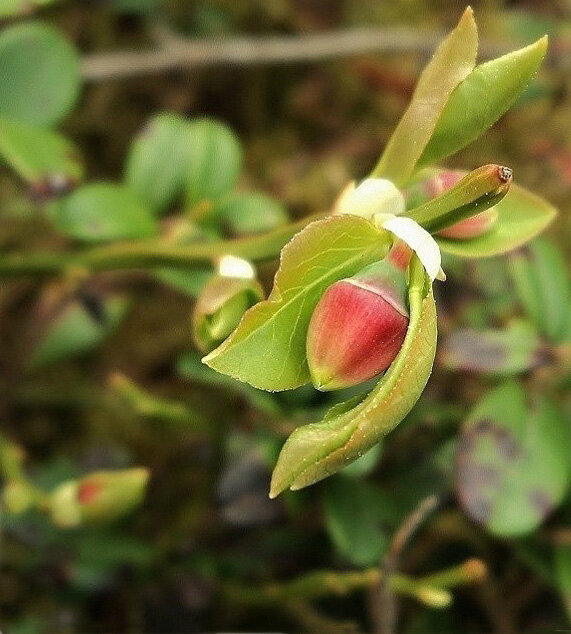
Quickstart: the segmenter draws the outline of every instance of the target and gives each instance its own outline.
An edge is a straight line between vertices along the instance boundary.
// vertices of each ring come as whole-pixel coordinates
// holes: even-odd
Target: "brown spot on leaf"
[[[35,201],[41,203],[67,194],[73,190],[78,184],[77,180],[67,174],[61,173],[49,173],[44,176],[42,180],[35,182],[30,185],[30,197]]]
[[[533,508],[542,518],[546,516],[550,513],[554,506],[553,502],[548,494],[544,491],[540,489],[533,489],[530,493],[529,499]]]
[[[514,460],[522,456],[522,449],[518,442],[508,430],[502,427],[494,427],[492,431],[497,444],[497,448],[500,455],[507,460]]]

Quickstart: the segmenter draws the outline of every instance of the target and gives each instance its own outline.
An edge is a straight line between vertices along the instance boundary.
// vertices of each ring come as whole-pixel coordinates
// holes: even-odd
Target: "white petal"
[[[342,191],[335,204],[334,209],[335,214],[349,214],[369,218],[378,213],[401,214],[405,209],[405,201],[403,195],[391,181],[378,178],[371,178],[363,181],[356,188],[354,182],[349,183]]]
[[[411,218],[393,216],[386,218],[375,218],[375,220],[380,221],[381,226],[403,240],[418,256],[431,280],[446,278],[441,268],[441,253],[438,245],[430,233],[429,233]]]
[[[226,255],[221,257],[218,263],[218,272],[221,276],[228,277],[246,279],[253,279],[255,276],[255,270],[249,261],[230,255]]]

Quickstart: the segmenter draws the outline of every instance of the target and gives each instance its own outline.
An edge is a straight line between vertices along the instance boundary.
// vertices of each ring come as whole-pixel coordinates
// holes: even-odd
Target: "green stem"
[[[13,254],[0,258],[0,277],[15,276],[60,274],[72,269],[85,269],[91,271],[99,271],[125,269],[141,269],[166,266],[175,268],[190,269],[215,263],[218,258],[224,255],[233,255],[254,261],[261,261],[277,257],[282,247],[299,231],[310,223],[321,218],[325,214],[317,214],[264,234],[231,240],[180,245],[167,244],[154,241],[125,242],[90,248],[80,251],[63,253]]]
[[[126,376],[120,373],[114,373],[109,380],[109,386],[116,395],[139,416],[167,421],[173,423],[182,424],[188,429],[199,431],[213,432],[213,427],[201,414],[183,403],[154,396],[142,388]]]
[[[297,599],[306,600],[318,599],[327,596],[345,596],[355,591],[365,589],[379,584],[384,575],[378,568],[370,568],[365,570],[349,572],[317,571],[300,576],[296,579],[282,583],[272,583],[262,586],[245,586],[235,583],[225,583],[221,591],[230,602],[252,606],[274,604]],[[450,588],[480,581],[485,570],[484,565],[478,560],[468,560],[462,564],[422,578],[414,578],[398,573],[391,574],[389,583],[394,592],[414,596],[425,603],[424,590]]]

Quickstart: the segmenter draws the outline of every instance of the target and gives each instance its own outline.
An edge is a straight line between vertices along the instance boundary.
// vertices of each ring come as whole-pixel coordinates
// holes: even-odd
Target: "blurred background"
[[[569,628],[571,613],[571,499],[569,495],[571,403],[571,303],[569,296],[571,145],[571,2],[567,0],[473,0],[482,62],[550,35],[549,53],[536,79],[507,114],[480,139],[446,162],[452,168],[473,169],[488,162],[512,166],[516,181],[550,201],[561,213],[543,237],[509,257],[471,260],[445,259],[448,281],[438,286],[439,348],[435,370],[417,407],[384,442],[342,473],[305,490],[267,499],[271,470],[283,441],[296,426],[317,420],[340,397],[305,388],[278,394],[263,393],[202,367],[192,332],[192,309],[211,271],[205,268],[186,271],[156,265],[142,269],[95,271],[63,264],[67,252],[119,240],[206,241],[252,235],[329,208],[346,181],[368,174],[409,100],[418,77],[440,38],[456,24],[466,5],[459,1],[367,0],[87,0],[0,2],[0,463],[4,490],[0,526],[0,628],[6,633],[353,632],[424,634],[549,632]],[[192,123],[205,116],[215,125],[210,156],[216,172],[233,171],[232,196],[205,211],[177,171],[178,142]],[[501,427],[475,428],[464,425],[474,406],[496,390],[529,425],[513,435]],[[52,254],[26,270],[1,265],[4,255]],[[271,260],[258,267],[261,284],[268,292],[278,262]]]

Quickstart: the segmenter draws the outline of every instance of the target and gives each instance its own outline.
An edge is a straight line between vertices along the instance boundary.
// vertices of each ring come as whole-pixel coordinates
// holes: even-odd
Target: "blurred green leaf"
[[[351,563],[360,567],[365,567],[379,564],[381,557],[388,546],[388,539],[380,527],[382,516],[377,509],[383,504],[383,495],[378,493],[376,489],[367,482],[361,482],[358,487],[349,479],[342,477],[336,477],[329,482],[325,491],[324,500],[325,522],[329,536],[339,553]]]
[[[48,129],[0,117],[0,153],[6,161],[31,187],[33,193],[40,197],[48,197],[65,193],[79,183],[83,176],[83,165],[78,151],[72,143],[57,133]]]
[[[135,238],[144,238],[153,236],[158,231],[158,225],[149,208],[143,204],[135,193],[125,186],[107,183],[85,185],[56,204],[52,211],[52,219],[57,229],[70,237],[91,242]]]
[[[163,0],[107,0],[107,4],[109,4],[114,11],[128,13],[143,14],[150,13],[154,10],[160,7]]]
[[[61,0],[0,0],[0,18],[15,16],[27,16],[33,8],[38,8],[53,4]]]
[[[453,92],[444,109],[432,136],[419,159],[419,167],[440,161],[461,149],[480,136],[504,114],[522,92],[536,72],[547,50],[547,37],[543,37],[533,44],[498,58],[477,66],[470,74]]]
[[[273,473],[270,496],[274,497],[289,487],[295,490],[308,486],[334,473],[362,455],[399,424],[412,408],[422,393],[430,375],[436,348],[436,313],[432,292],[427,294],[425,272],[417,258],[412,261],[411,279],[409,290],[410,322],[405,340],[396,358],[377,384],[364,399],[362,395],[333,407],[320,422],[301,426],[292,433],[282,449]]]
[[[387,178],[398,185],[403,185],[410,177],[425,148],[432,137],[452,92],[470,73],[474,67],[476,60],[478,41],[477,29],[471,8],[467,8],[457,26],[440,45],[420,77],[411,102],[393,133],[374,172],[375,176]]]
[[[289,219],[286,209],[278,200],[260,192],[239,192],[234,194],[215,208],[212,214],[212,219],[221,223],[229,230],[232,235],[249,235],[273,230],[288,223]]]
[[[571,622],[571,545],[558,545],[555,549],[555,580],[562,598],[568,616],[568,620]]]
[[[543,238],[539,238],[525,248],[511,254],[508,261],[509,270],[519,298],[529,316],[550,341],[558,343],[564,339],[567,331],[571,300],[570,287],[565,259],[555,244]]]
[[[179,196],[183,193],[187,179],[188,165],[187,157],[190,138],[191,122],[178,115],[170,113],[162,113],[152,118],[132,143],[125,170],[125,182],[154,210],[161,212]]]
[[[239,141],[230,128],[222,123],[209,119],[199,119],[192,122],[188,134],[186,187],[187,203],[192,206],[203,201],[216,201],[229,192],[236,183],[242,167],[242,149]]]
[[[184,294],[195,298],[199,296],[208,280],[213,274],[212,270],[199,268],[190,270],[162,268],[154,271],[154,276],[163,283],[179,291]]]
[[[470,239],[463,240],[451,239],[436,237],[442,251],[462,257],[474,258],[487,257],[503,254],[520,246],[530,240],[543,230],[554,218],[557,212],[554,207],[540,197],[517,185],[512,184],[509,192],[494,208],[498,212],[498,217],[493,227],[483,235]]]
[[[8,27],[0,35],[0,115],[38,125],[52,125],[62,120],[74,106],[80,91],[81,81],[79,56],[73,47],[60,32],[50,26],[34,22],[29,22]]]
[[[233,334],[204,359],[205,363],[216,370],[262,389],[276,391],[295,388],[308,382],[310,377],[306,359],[306,337],[308,325],[314,308],[327,287],[339,279],[353,275],[367,265],[381,259],[386,253],[388,242],[387,233],[377,228],[369,221],[351,215],[341,215],[314,222],[297,234],[282,250],[281,264],[268,300],[259,303],[248,311]]]
[[[103,320],[99,321],[78,302],[72,304],[55,320],[44,338],[34,351],[30,359],[30,365],[35,368],[63,361],[69,358],[85,354],[98,346],[114,331],[127,311],[128,305],[127,300],[121,297],[115,297],[103,302]]]
[[[505,537],[528,534],[539,526],[551,511],[559,505],[568,490],[571,472],[570,431],[565,416],[544,396],[532,411],[528,410],[523,387],[516,382],[509,382],[489,392],[473,409],[463,427],[456,456],[456,480],[460,503],[468,514],[494,534]]]
[[[177,372],[182,376],[190,380],[207,385],[219,387],[242,396],[253,407],[270,415],[274,416],[282,413],[282,409],[279,404],[274,395],[256,389],[246,384],[238,382],[231,378],[215,371],[205,365],[201,361],[201,356],[194,352],[188,352],[181,356],[177,363]]]
[[[342,475],[352,478],[362,478],[374,470],[379,460],[382,453],[382,442],[379,442],[359,458],[344,468],[341,472]]]
[[[519,320],[509,324],[507,328],[499,330],[490,329],[481,331],[472,329],[459,329],[446,338],[439,350],[439,359],[442,365],[450,369],[492,374],[499,375],[510,375],[522,373],[534,368],[544,363],[547,353],[534,327],[527,322]]]

